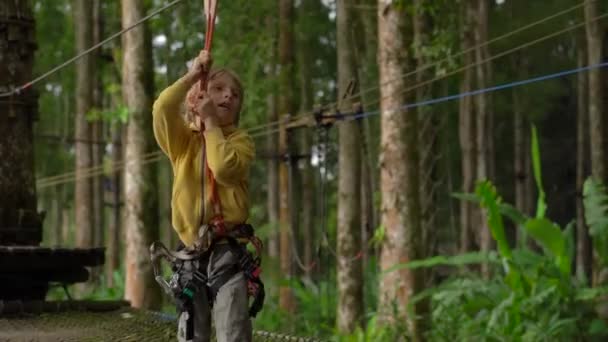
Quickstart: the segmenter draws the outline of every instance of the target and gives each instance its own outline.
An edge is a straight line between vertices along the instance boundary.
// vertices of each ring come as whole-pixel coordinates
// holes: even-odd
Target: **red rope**
[[[214,215],[211,222],[216,225],[221,230],[225,230],[220,198],[217,189],[216,181],[207,161],[205,167],[205,175],[209,181],[209,185],[211,198],[210,198],[213,205]],[[204,0],[204,8],[206,20],[206,33],[205,37],[204,48],[207,52],[211,52],[216,15],[217,4],[217,0]],[[205,70],[201,75],[200,86],[200,90],[206,90],[208,80],[209,70]],[[201,127],[200,133],[204,143],[205,143],[203,134],[204,130],[202,119],[200,123]]]

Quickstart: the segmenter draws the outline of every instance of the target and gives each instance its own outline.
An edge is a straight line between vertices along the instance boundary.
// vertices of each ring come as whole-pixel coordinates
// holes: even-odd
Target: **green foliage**
[[[496,268],[493,278],[488,281],[473,275],[463,275],[455,277],[418,295],[415,300],[430,298],[432,305],[431,322],[433,327],[427,333],[428,340],[439,341],[464,340],[488,341],[501,340],[526,341],[563,341],[600,339],[608,337],[608,330],[605,323],[598,319],[593,309],[595,300],[607,293],[608,289],[602,288],[596,289],[586,288],[572,276],[571,269],[574,259],[574,240],[572,223],[564,229],[545,217],[547,205],[541,177],[540,150],[534,127],[532,133],[532,155],[535,179],[539,194],[536,217],[531,218],[504,203],[491,182],[482,180],[477,184],[475,194],[457,194],[459,198],[476,202],[486,211],[488,227],[496,244],[502,269]],[[594,234],[606,236],[607,227],[608,199],[605,188],[588,180],[585,185],[585,200],[586,218]],[[474,253],[450,257],[439,256],[423,260],[414,261],[398,267],[433,267],[439,265],[461,266],[465,264],[489,261]],[[512,249],[506,237],[503,216],[509,218],[543,249],[542,254],[524,247],[520,249]]]
[[[542,184],[542,176],[540,160],[540,149],[538,141],[537,131],[535,126],[532,127],[531,149],[532,163],[535,181],[537,186],[539,197],[538,195],[536,218],[542,218],[545,216],[546,208],[546,196]]]
[[[599,257],[600,261],[603,265],[608,265],[608,193],[604,184],[593,179],[594,178],[590,178],[585,181],[583,190],[585,214],[585,220],[589,228],[589,233],[593,240],[594,250]]]

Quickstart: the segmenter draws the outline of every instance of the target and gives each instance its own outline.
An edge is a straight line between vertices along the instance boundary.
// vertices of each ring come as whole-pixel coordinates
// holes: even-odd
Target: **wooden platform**
[[[53,248],[30,246],[0,246],[0,300],[44,300],[50,282],[69,284],[86,281],[89,277],[89,273],[86,267],[102,266],[105,258],[105,248],[79,249]]]

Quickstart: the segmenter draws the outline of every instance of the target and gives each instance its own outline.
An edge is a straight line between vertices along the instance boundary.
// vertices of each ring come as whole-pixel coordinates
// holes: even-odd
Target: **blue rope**
[[[516,87],[539,82],[571,75],[590,70],[595,69],[603,68],[608,66],[608,62],[587,66],[538,77],[528,79],[482,89],[462,93],[419,102],[410,104],[406,104],[398,108],[399,110],[409,109],[446,102],[467,97]],[[375,111],[360,113],[348,117],[348,120],[353,120],[379,114],[380,110]]]

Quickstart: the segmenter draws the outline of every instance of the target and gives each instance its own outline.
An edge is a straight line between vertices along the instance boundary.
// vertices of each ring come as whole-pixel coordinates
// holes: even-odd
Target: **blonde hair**
[[[244,89],[242,83],[240,79],[235,72],[229,69],[225,68],[219,68],[217,69],[212,69],[208,77],[208,82],[209,82],[220,76],[224,74],[228,75],[234,82],[237,88],[239,95],[239,105],[237,109],[235,118],[234,123],[237,127],[239,122],[240,117],[240,113],[243,105],[244,95]],[[184,101],[182,112],[184,119],[189,127],[193,127],[195,120],[195,116],[196,114],[191,111],[187,103],[188,99],[188,95]],[[197,87],[198,87],[199,83],[196,83],[188,92],[188,93]]]

